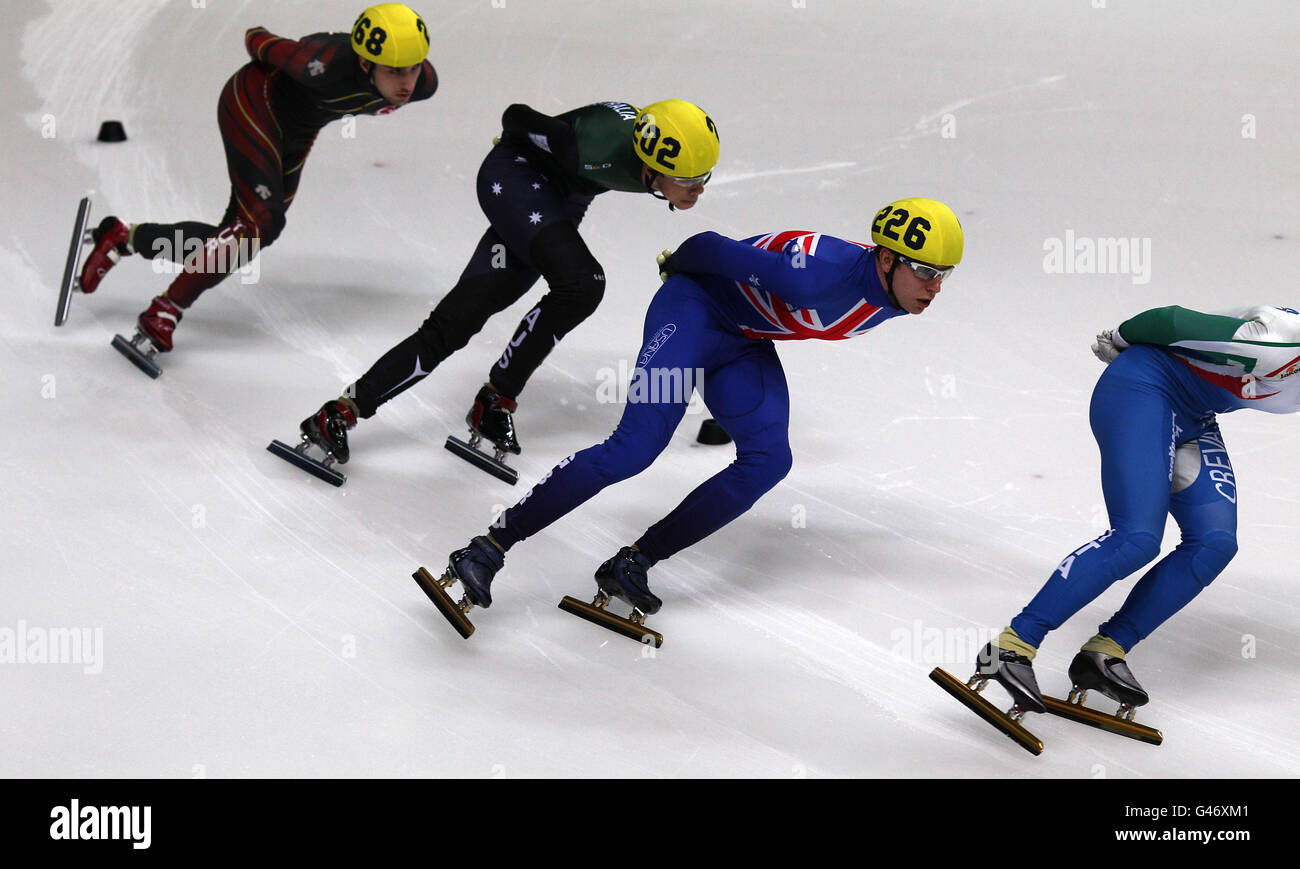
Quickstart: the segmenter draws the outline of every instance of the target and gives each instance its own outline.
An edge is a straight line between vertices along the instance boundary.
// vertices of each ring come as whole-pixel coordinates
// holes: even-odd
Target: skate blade
[[[1161,745],[1163,741],[1162,733],[1158,730],[1074,703],[1047,696],[1043,697],[1049,713],[1080,723],[1153,745]]]
[[[342,486],[346,480],[346,476],[321,462],[305,454],[302,450],[288,445],[276,439],[267,446],[268,451],[312,475],[335,486]]]
[[[90,196],[80,199],[73,233],[69,247],[62,280],[54,324],[57,328],[65,324],[68,318],[73,290],[79,288],[79,271],[82,251],[85,241],[90,212]]]
[[[465,442],[453,436],[449,436],[445,444],[446,449],[492,475],[512,485],[517,483],[517,471],[504,463],[496,460]]]
[[[467,639],[474,633],[475,628],[461,609],[447,594],[445,590],[431,574],[421,566],[412,576],[434,605],[459,633],[463,638]]]
[[[153,360],[153,356],[157,351],[145,352],[140,350],[136,343],[135,339],[127,340],[122,335],[116,334],[111,345],[141,370],[152,378],[157,379],[163,371]],[[137,338],[141,337],[137,332]]]
[[[1043,746],[1041,740],[977,693],[969,688],[964,683],[941,668],[935,668],[930,674],[930,679],[980,717],[1035,756],[1042,754]]]
[[[619,634],[643,643],[652,644],[656,648],[662,647],[663,636],[630,619],[614,615],[603,608],[566,595],[558,605],[560,609]]]

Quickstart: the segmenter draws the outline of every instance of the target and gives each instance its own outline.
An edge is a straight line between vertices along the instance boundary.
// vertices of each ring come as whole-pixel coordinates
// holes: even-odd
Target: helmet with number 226
[[[634,127],[634,145],[638,157],[655,172],[681,179],[704,179],[718,162],[720,144],[717,129],[711,118],[698,106],[682,100],[672,99],[651,104],[638,112]]]
[[[352,48],[360,57],[380,65],[399,68],[417,65],[424,61],[429,51],[430,40],[427,27],[419,15],[409,7],[400,3],[384,3],[367,8],[358,16],[352,32]]]
[[[892,202],[879,210],[872,224],[872,240],[874,244],[903,255],[909,259],[933,266],[945,268],[957,265],[962,259],[964,240],[962,227],[954,212],[942,202],[925,198],[909,198]]]

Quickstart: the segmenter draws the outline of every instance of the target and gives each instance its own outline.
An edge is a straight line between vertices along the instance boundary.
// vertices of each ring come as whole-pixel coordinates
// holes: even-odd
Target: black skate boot
[[[343,402],[332,400],[326,402],[314,415],[302,421],[299,429],[306,440],[322,449],[326,454],[339,464],[347,463],[350,456],[346,432],[357,424],[357,417],[355,411]]]
[[[1075,693],[1095,690],[1121,705],[1123,711],[1147,704],[1150,698],[1133,675],[1123,659],[1094,651],[1080,651],[1071,662],[1068,671],[1073,687],[1071,694],[1072,701]]]
[[[468,441],[463,441],[450,435],[444,445],[447,449],[483,470],[512,485],[517,482],[518,472],[504,462],[508,453],[521,454],[521,449],[515,433],[512,414],[517,408],[516,402],[503,396],[489,383],[485,383],[476,396],[474,404],[466,418],[470,431]],[[478,447],[485,439],[493,445],[493,455],[489,456]]]
[[[1029,658],[1014,651],[1000,648],[993,643],[988,643],[977,657],[976,677],[985,680],[992,678],[1011,694],[1016,706],[1027,712],[1045,713],[1046,707]]]
[[[589,604],[567,595],[561,600],[559,607],[563,610],[620,634],[658,648],[663,642],[662,635],[643,626],[646,616],[658,612],[663,602],[648,589],[647,572],[651,564],[650,559],[638,550],[631,546],[623,548],[612,558],[601,564],[595,573],[598,589],[595,599]],[[606,609],[611,598],[618,598],[634,607],[631,615],[625,618],[613,614]]]
[[[516,437],[512,414],[517,408],[516,402],[503,396],[490,384],[484,384],[476,396],[473,406],[465,419],[472,431],[495,445],[499,451],[520,454],[521,448]]]
[[[594,574],[601,592],[624,601],[646,615],[655,614],[662,607],[662,601],[648,589],[647,577],[650,561],[644,554],[632,547],[623,547],[615,556],[602,564]]]
[[[1136,707],[1147,703],[1150,699],[1132,674],[1124,660],[1124,650],[1119,644],[1099,633],[1086,643],[1070,664],[1067,672],[1073,685],[1065,702],[1048,697],[1048,712],[1067,719],[1152,745],[1162,745],[1163,734],[1157,729],[1138,723],[1134,720]],[[1084,702],[1089,690],[1095,690],[1120,704],[1118,710],[1112,715],[1087,707]]]
[[[995,642],[990,642],[978,653],[975,674],[965,684],[942,668],[935,667],[929,678],[977,715],[1034,755],[1040,755],[1043,750],[1042,741],[1026,729],[1021,722],[1027,712],[1043,713],[1049,710],[1038,687],[1029,656],[1010,649],[1002,648]],[[1014,705],[1008,710],[1002,712],[980,693],[991,680],[996,681],[1012,695]],[[1020,641],[1009,627],[1003,636],[1010,634],[1009,641]],[[1033,648],[1025,644],[1026,649]]]
[[[422,566],[412,576],[433,603],[465,639],[475,631],[466,614],[474,606],[488,608],[491,604],[490,585],[496,573],[504,566],[504,553],[494,541],[486,536],[477,536],[464,548],[451,553],[447,568],[440,579],[436,579]],[[445,590],[456,580],[463,586],[464,594],[459,603],[453,602]]]

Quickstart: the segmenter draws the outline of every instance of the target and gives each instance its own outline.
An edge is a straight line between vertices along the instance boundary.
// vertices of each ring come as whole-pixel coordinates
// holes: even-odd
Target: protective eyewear
[[[941,282],[954,272],[955,266],[941,268],[930,265],[896,254],[897,260],[911,268],[915,275],[922,281],[928,282],[938,278]]]
[[[711,171],[703,175],[686,178],[667,175],[664,176],[677,185],[685,188],[689,188],[702,185],[707,184],[711,177]]]

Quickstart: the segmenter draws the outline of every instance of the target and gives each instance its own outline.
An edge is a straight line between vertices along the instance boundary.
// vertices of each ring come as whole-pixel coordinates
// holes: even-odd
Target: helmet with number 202
[[[875,244],[922,263],[943,268],[957,265],[962,259],[964,244],[963,230],[957,217],[947,205],[935,200],[923,198],[909,198],[892,202],[879,210],[872,224],[872,239]]]
[[[428,30],[420,16],[409,7],[400,3],[384,3],[367,8],[358,16],[352,32],[352,48],[360,57],[381,65],[400,68],[421,64],[428,55],[430,42]]]
[[[651,104],[639,111],[634,126],[634,145],[638,157],[655,172],[681,179],[704,179],[718,163],[720,143],[715,124],[704,111],[694,104],[681,100],[672,99]]]

